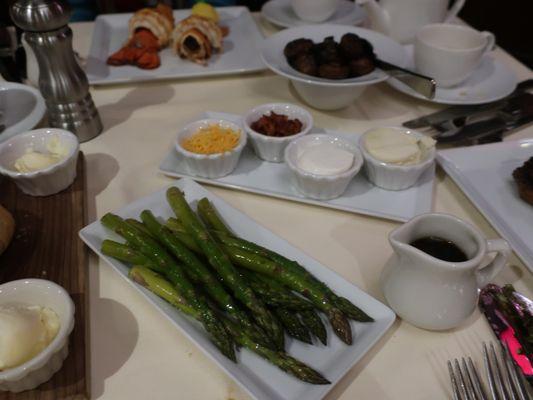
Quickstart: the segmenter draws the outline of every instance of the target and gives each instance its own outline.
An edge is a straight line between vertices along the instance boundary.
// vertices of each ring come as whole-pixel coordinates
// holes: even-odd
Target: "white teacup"
[[[298,17],[299,18],[305,21],[312,22],[323,22],[332,16],[336,11],[338,4],[338,0],[291,0],[291,5],[293,10]]]
[[[451,87],[459,84],[469,77],[479,65],[484,54],[492,50],[495,45],[495,38],[493,34],[485,31],[481,32],[465,26],[450,24],[429,24],[417,31],[415,39],[415,64],[417,72],[434,78],[440,87]]]
[[[388,303],[400,317],[421,328],[432,330],[444,330],[458,326],[475,311],[478,298],[478,288],[485,287],[506,264],[511,251],[507,242],[502,239],[487,240],[477,228],[455,216],[436,213],[419,215],[390,233],[389,238],[394,254],[385,267],[381,276],[381,284],[384,295]],[[413,241],[429,237],[438,237],[452,242],[464,252],[467,260],[454,262],[437,258],[413,246]],[[496,253],[496,257],[487,263],[488,253]]]

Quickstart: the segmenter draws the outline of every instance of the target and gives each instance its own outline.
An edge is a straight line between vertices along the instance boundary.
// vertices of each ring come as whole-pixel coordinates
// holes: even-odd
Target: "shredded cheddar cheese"
[[[236,131],[229,128],[225,128],[215,123],[204,128],[202,128],[189,137],[183,140],[181,144],[184,149],[191,152],[208,155],[226,152],[231,150],[237,146],[240,136],[240,131]]]

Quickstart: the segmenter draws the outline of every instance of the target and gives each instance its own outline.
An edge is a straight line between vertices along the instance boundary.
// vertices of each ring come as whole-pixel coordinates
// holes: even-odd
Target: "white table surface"
[[[286,79],[266,72],[254,75],[92,88],[91,92],[105,126],[104,134],[81,146],[87,157],[89,221],[173,182],[158,172],[157,167],[171,145],[177,131],[185,122],[206,110],[241,113],[258,104],[269,102],[298,102]],[[106,264],[91,254],[90,265],[90,390],[92,399],[184,399],[243,400],[249,397]],[[327,399],[446,399],[451,397],[445,360],[468,353],[481,365],[481,341],[494,338],[484,318],[477,312],[460,328],[440,333],[424,331],[398,319],[387,334],[332,390]],[[214,193],[380,300],[384,301],[378,282],[382,267],[392,252],[386,235],[399,224],[379,219],[207,186]],[[404,121],[439,108],[396,92],[384,83],[370,88],[354,105],[340,111],[326,112],[310,109],[317,125],[337,130],[360,132],[377,125],[399,125]],[[434,210],[454,214],[474,223],[490,238],[498,235],[451,180],[439,169],[436,181]],[[514,255],[509,265],[494,281],[499,284],[511,283],[526,295],[533,296],[533,277]],[[74,46],[81,56],[87,56],[90,45],[93,23],[73,23]],[[503,51],[497,49],[495,56],[512,68],[520,80],[533,77],[532,72]],[[507,140],[533,136],[533,126],[515,134]],[[275,31],[272,25],[259,21],[266,35]]]

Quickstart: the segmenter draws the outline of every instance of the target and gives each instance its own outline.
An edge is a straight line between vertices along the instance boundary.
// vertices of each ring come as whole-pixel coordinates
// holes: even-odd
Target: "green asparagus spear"
[[[331,382],[324,378],[320,373],[298,360],[281,351],[274,351],[256,343],[240,331],[237,326],[230,321],[226,320],[225,321],[226,326],[238,344],[254,352],[263,358],[275,365],[279,368],[300,380],[313,384],[330,384]]]
[[[157,221],[157,220],[150,211],[146,210],[141,213],[142,226],[149,231],[152,236],[156,238],[180,261],[184,264],[186,273],[192,281],[202,285],[209,296],[225,311],[235,319],[250,336],[260,343],[269,347],[273,346],[272,341],[261,331],[257,329],[249,318],[235,303],[233,299],[226,291],[222,285],[206,266],[198,259],[194,253],[190,250],[168,229]]]
[[[154,235],[153,235],[143,223],[135,219],[131,218],[124,220],[128,223],[144,233],[145,234],[155,239]]]
[[[202,198],[198,203],[197,209],[198,213],[204,222],[211,229],[216,230],[222,232],[226,234],[232,235],[232,233],[228,227],[224,223],[211,203],[207,198]]]
[[[105,240],[102,242],[101,249],[102,253],[108,256],[112,257],[129,264],[135,265],[144,266],[159,272],[164,272],[164,269],[161,268],[148,257],[136,250],[125,244],[120,243],[110,240]]]
[[[194,240],[185,230],[183,226],[180,221],[175,218],[169,218],[165,224],[166,227],[174,233],[177,238],[191,250],[198,254],[203,254],[200,247]]]
[[[327,332],[325,327],[318,313],[311,309],[312,310],[303,310],[299,312],[299,314],[304,325],[325,345],[327,345]]]
[[[347,299],[336,295],[327,285],[316,278],[302,266],[295,261],[289,259],[277,253],[256,244],[234,236],[231,231],[220,217],[215,208],[206,197],[199,201],[198,210],[202,217],[212,229],[218,231],[216,235],[218,240],[229,246],[234,246],[270,259],[285,267],[290,269],[294,274],[299,274],[314,283],[324,291],[325,291],[332,302],[346,315],[351,318],[361,322],[371,322],[374,320]]]
[[[328,384],[331,383],[319,373],[306,365],[283,352],[279,352],[273,351],[255,342],[239,329],[237,325],[228,320],[224,320],[224,324],[229,332],[235,339],[239,345],[245,347],[271,362],[286,372],[305,382],[316,384]],[[129,276],[136,282],[147,288],[173,305],[185,314],[201,321],[201,315],[194,307],[190,306],[186,299],[169,283],[159,275],[143,267],[134,266],[130,271]]]
[[[352,336],[350,324],[344,314],[331,301],[321,288],[317,285],[304,279],[299,275],[281,266],[273,261],[249,252],[236,248],[227,246],[223,246],[224,251],[228,254],[231,260],[238,266],[252,270],[271,277],[293,290],[307,298],[320,310],[326,314],[334,331],[341,340],[348,344],[352,344]]]
[[[314,308],[312,304],[306,300],[296,295],[288,289],[271,278],[267,277],[246,269],[241,269],[240,271],[254,291],[264,302],[270,306],[273,306],[287,308],[293,310],[305,310]]]
[[[143,254],[157,264],[159,268],[172,274],[172,282],[178,290],[196,310],[200,313],[204,327],[211,335],[213,341],[225,356],[236,362],[234,350],[234,344],[232,339],[221,324],[220,321],[206,303],[197,297],[194,288],[180,267],[159,243],[136,228],[124,221],[118,216],[108,213],[101,220],[102,225],[112,229],[132,244]]]
[[[180,190],[176,186],[167,190],[167,199],[174,212],[183,224],[188,233],[192,236],[196,243],[202,250],[211,265],[218,273],[224,282],[232,291],[235,297],[251,310],[253,316],[257,322],[274,341],[279,345],[283,345],[283,331],[271,313],[267,310],[263,304],[255,295],[252,289],[246,284],[230,261],[228,257],[209,233],[189,206]]]
[[[199,311],[192,307],[183,296],[182,296],[176,291],[175,287],[160,275],[145,267],[139,266],[133,266],[129,272],[129,277],[137,283],[145,287],[177,308],[186,314],[191,316],[196,319],[200,319],[201,315]]]
[[[311,336],[308,329],[302,323],[299,318],[297,314],[293,312],[283,308],[277,308],[272,310],[276,316],[283,326],[288,335],[308,344],[312,344]]]

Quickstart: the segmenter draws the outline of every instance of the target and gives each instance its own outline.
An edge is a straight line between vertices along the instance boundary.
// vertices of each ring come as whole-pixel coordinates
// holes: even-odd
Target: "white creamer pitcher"
[[[379,3],[375,0],[356,0],[356,3],[364,7],[368,13],[371,24],[373,29],[383,33],[402,43],[411,43],[414,39],[416,31],[421,27],[428,24],[445,22],[449,22],[452,18],[456,16],[465,3],[465,0],[455,0],[453,6],[448,10],[449,0],[380,0]]]
[[[395,253],[382,271],[381,284],[386,300],[400,317],[418,327],[431,330],[443,330],[455,327],[471,315],[477,305],[478,289],[488,283],[506,264],[510,251],[508,243],[504,239],[486,240],[478,229],[456,217],[445,214],[431,213],[418,216],[391,232],[388,239]],[[434,257],[410,245],[413,241],[426,237],[439,237],[452,242],[462,250],[468,258],[466,262],[448,262]],[[497,253],[495,258],[487,263],[485,259],[490,252]]]

